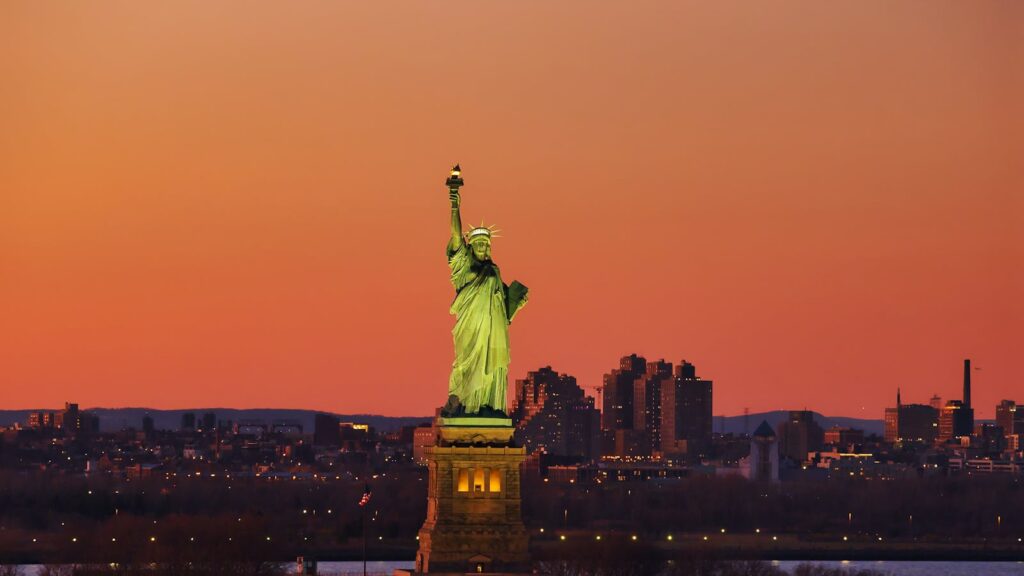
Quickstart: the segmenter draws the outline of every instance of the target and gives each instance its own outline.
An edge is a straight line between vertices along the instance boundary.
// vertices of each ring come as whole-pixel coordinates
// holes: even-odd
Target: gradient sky
[[[497,224],[505,231],[492,250],[507,283],[516,278],[531,288],[531,300],[512,326],[512,378],[547,364],[594,387],[624,353],[691,362],[715,384],[715,414],[807,407],[829,414],[879,418],[901,385],[905,403],[959,395],[963,357],[974,358],[977,413],[990,418],[1000,398],[1024,399],[1024,2],[608,2],[204,2],[2,2],[0,17],[0,408],[55,407],[70,399],[86,406],[268,406],[389,414],[430,414],[445,398],[452,351],[451,287],[443,251],[448,235],[447,168],[458,160],[465,170],[463,218]]]

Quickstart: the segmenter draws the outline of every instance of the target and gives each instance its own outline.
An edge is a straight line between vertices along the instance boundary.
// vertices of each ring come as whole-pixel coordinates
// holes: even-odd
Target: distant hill
[[[153,418],[155,429],[176,430],[180,428],[182,414],[193,413],[199,421],[204,413],[213,412],[219,421],[259,420],[269,423],[280,420],[297,421],[302,425],[305,432],[313,433],[315,414],[327,412],[296,409],[252,409],[204,408],[173,410],[164,410],[144,408],[84,408],[100,417],[100,432],[111,432],[129,428],[141,429],[143,417],[147,414]],[[361,414],[351,415],[330,413],[344,422],[366,423],[380,431],[395,431],[403,426],[431,422],[432,416],[412,417],[394,417]],[[0,426],[7,426],[17,422],[26,423],[31,412],[48,411],[60,411],[57,409],[36,409],[32,410],[0,410]]]
[[[182,414],[192,412],[199,419],[207,412],[214,412],[218,420],[257,420],[269,422],[280,420],[298,421],[306,432],[312,432],[316,411],[296,409],[252,409],[204,408],[173,410],[163,410],[143,408],[87,408],[99,416],[101,431],[110,432],[128,428],[141,429],[143,417],[147,414],[151,416],[157,429],[175,430],[180,427]],[[714,416],[714,431],[739,434],[753,431],[762,421],[766,421],[774,428],[788,417],[788,411],[779,410],[768,412],[753,413],[748,416]],[[407,425],[414,425],[431,421],[431,416],[411,417],[395,417],[360,414],[333,414],[341,420],[368,424],[380,431],[391,431]],[[884,422],[880,420],[825,416],[815,412],[815,420],[824,428],[839,426],[862,429],[868,434],[884,434]],[[41,410],[0,410],[0,426],[6,426],[17,422],[26,423],[30,414]],[[57,409],[45,409],[45,411],[57,411]]]
[[[779,423],[788,418],[789,411],[779,410],[767,412],[752,413],[747,416],[714,416],[713,432],[717,433],[721,432],[739,434],[752,432],[759,426],[762,421],[766,421],[774,430]],[[826,416],[814,411],[814,420],[825,430],[833,426],[837,426],[861,429],[867,434],[876,434],[880,436],[884,434],[884,421],[880,419],[864,419],[836,416]]]

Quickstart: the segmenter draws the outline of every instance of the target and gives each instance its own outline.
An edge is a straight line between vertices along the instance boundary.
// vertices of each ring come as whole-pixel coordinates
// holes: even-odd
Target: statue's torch
[[[461,167],[457,164],[450,170],[450,175],[445,182],[451,192],[458,192],[459,188],[465,183],[461,177]]]

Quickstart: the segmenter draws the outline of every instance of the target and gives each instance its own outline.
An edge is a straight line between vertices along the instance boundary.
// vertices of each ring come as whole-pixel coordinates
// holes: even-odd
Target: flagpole
[[[362,537],[363,571],[363,576],[367,576],[367,510],[368,504],[371,498],[371,491],[368,481],[365,486],[364,492],[359,502],[362,515],[362,528],[363,532]]]
[[[358,507],[362,508],[362,576],[367,576],[367,506],[365,505],[364,505]]]

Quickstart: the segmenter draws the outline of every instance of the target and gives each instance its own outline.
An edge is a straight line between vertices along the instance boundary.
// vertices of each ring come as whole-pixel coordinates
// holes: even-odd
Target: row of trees
[[[579,529],[616,529],[642,532],[744,532],[763,531],[803,535],[870,534],[894,538],[1024,537],[1024,486],[1020,479],[1006,475],[943,477],[886,481],[858,479],[771,485],[751,482],[743,478],[699,476],[676,482],[607,483],[601,486],[557,485],[536,480],[524,482],[524,512],[530,524],[540,527]]]
[[[197,477],[158,477],[128,482],[107,477],[84,478],[46,472],[0,472],[0,561],[41,560],[117,562],[126,564],[212,558],[282,560],[301,554],[347,555],[360,549],[365,510],[357,506],[367,480],[306,481]],[[559,484],[525,476],[522,486],[524,519],[531,529],[621,531],[662,538],[667,533],[748,533],[795,534],[805,538],[865,535],[919,539],[1024,537],[1024,484],[1012,476],[983,476],[881,481],[857,480],[773,485],[750,482],[744,479],[699,476],[682,480],[594,484]],[[423,469],[393,470],[369,480],[374,495],[365,516],[375,555],[393,558],[411,557],[426,510],[426,478]]]

